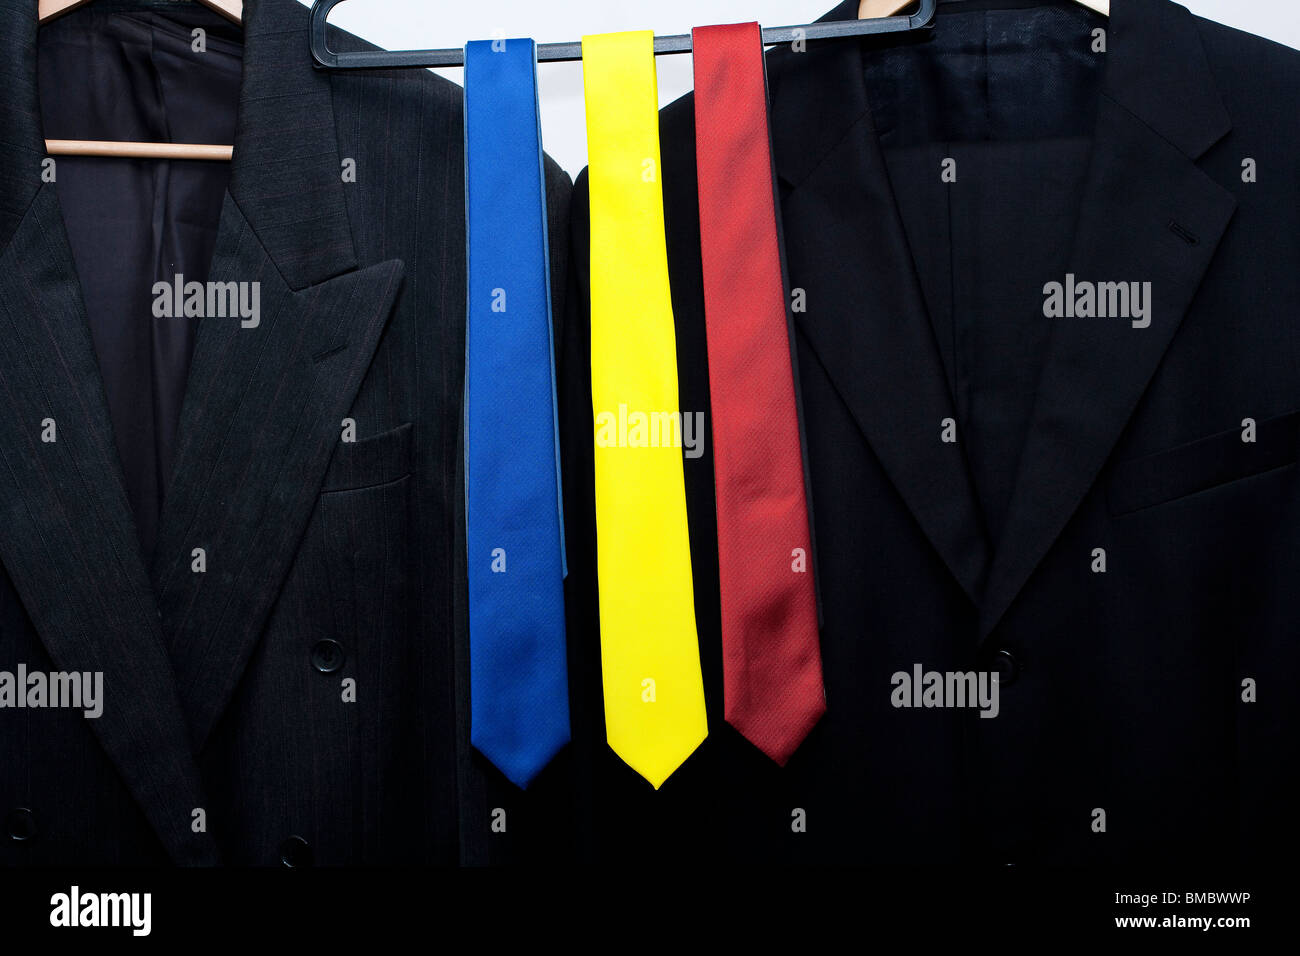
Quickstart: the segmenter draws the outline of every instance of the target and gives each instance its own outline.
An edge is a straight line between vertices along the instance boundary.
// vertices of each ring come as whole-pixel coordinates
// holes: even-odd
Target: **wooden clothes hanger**
[[[910,5],[915,0],[906,0],[902,3],[897,0],[860,0],[858,19],[871,19],[891,16]],[[1109,16],[1110,0],[1074,0],[1078,3],[1104,16]]]
[[[88,140],[54,140],[46,139],[46,148],[49,155],[66,155],[163,159],[189,159],[230,161],[233,155],[233,145],[220,145],[176,143],[127,142]],[[38,0],[38,22],[42,24],[54,18],[86,4],[92,0]],[[196,0],[236,24],[242,24],[243,0]]]

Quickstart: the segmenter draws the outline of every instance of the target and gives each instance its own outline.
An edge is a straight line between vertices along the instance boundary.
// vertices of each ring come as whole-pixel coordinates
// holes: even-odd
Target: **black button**
[[[311,867],[313,863],[313,855],[310,845],[302,838],[296,835],[288,838],[280,846],[280,858],[284,866],[291,868],[298,868]]]
[[[1004,648],[996,652],[993,659],[993,670],[997,674],[1000,685],[1005,687],[1014,683],[1020,674],[1020,665],[1015,655],[1010,651]]]
[[[28,840],[35,836],[36,830],[34,816],[31,810],[23,807],[11,809],[6,818],[6,829],[11,839],[21,842]]]
[[[311,658],[313,667],[322,673],[333,673],[341,669],[346,659],[346,654],[341,644],[331,639],[326,639],[318,642],[313,648]]]

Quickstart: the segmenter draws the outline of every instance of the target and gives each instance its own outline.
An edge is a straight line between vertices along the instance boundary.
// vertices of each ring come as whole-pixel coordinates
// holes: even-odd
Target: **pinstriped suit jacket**
[[[98,721],[69,710],[0,711],[0,815],[21,814],[24,839],[0,838],[0,864],[99,863],[278,864],[283,856],[319,864],[488,862],[567,839],[566,757],[525,798],[468,748],[460,432],[465,302],[462,111],[459,87],[425,71],[333,75],[313,69],[307,50],[308,11],[290,0],[248,0],[245,5],[244,66],[231,182],[221,214],[210,279],[261,282],[260,326],[206,321],[200,325],[182,410],[178,454],[151,563],[139,550],[55,184],[40,181],[43,147],[35,80],[35,3],[0,0],[0,608],[0,668],[103,672],[105,703]],[[562,313],[569,180],[552,162],[547,166],[557,316]],[[313,651],[323,639],[342,645],[343,666],[326,674],[313,664]],[[40,422],[59,422],[59,442],[41,445]],[[356,443],[340,443],[340,421],[355,418]],[[491,811],[506,809],[507,833],[491,833]],[[332,47],[358,50],[362,42],[335,31]],[[208,553],[206,573],[190,571],[195,546]],[[343,157],[357,160],[356,183],[339,175]],[[343,702],[342,679],[356,680],[356,703]]]

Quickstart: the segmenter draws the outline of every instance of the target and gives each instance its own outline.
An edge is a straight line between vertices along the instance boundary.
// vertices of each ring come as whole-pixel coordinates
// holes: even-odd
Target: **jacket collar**
[[[1194,17],[1187,9],[1168,0],[1113,0],[1111,16],[1106,22],[1108,50],[1102,92],[1191,159],[1199,158],[1228,132],[1231,125],[1204,52]],[[770,66],[775,159],[780,177],[797,186],[869,111],[863,73],[863,51],[875,45],[923,41],[925,32],[866,38],[858,42],[838,40],[812,44],[805,54],[783,49],[774,51]],[[818,22],[856,19],[858,0],[843,0]],[[937,18],[944,17],[942,1]],[[1071,7],[1073,0],[1059,0]]]
[[[1195,20],[1185,8],[1163,0],[1115,0],[1109,26],[1107,64],[1092,151],[1083,189],[1069,272],[1090,280],[1151,282],[1151,316],[1145,329],[1114,321],[1057,320],[1040,379],[1031,426],[1021,455],[1013,498],[980,611],[980,638],[987,641],[1066,527],[1101,471],[1178,331],[1237,207],[1234,196],[1197,167],[1196,160],[1230,132],[1230,119],[1217,92]]]
[[[781,202],[790,284],[807,289],[807,310],[794,317],[897,491],[971,602],[978,602],[987,571],[989,546],[961,445],[941,442],[944,419],[956,418],[943,368],[870,115],[863,70],[862,49],[875,43],[916,42],[915,37],[812,42],[805,53],[782,48],[771,54],[773,148],[777,174],[787,187]],[[846,19],[856,16],[856,2],[847,0],[823,19]]]
[[[792,284],[808,286],[808,311],[795,318],[917,522],[980,613],[980,636],[987,637],[1005,614],[1092,485],[1179,326],[1236,206],[1230,194],[1200,171],[1194,162],[1229,132],[1230,121],[1214,83],[1195,20],[1185,8],[1163,0],[1114,0],[1094,140],[1071,261],[1077,275],[1116,280],[1139,278],[1152,281],[1160,310],[1149,329],[1102,333],[1097,323],[1064,323],[1054,328],[1030,432],[1021,456],[1016,487],[999,547],[991,547],[960,446],[939,442],[940,421],[955,416],[942,362],[892,191],[866,90],[863,59],[878,45],[926,42],[925,33],[810,44],[806,53],[779,47],[769,55],[775,166],[786,187],[783,203]],[[855,18],[856,0],[845,0],[823,19]]]
[[[308,44],[309,12],[293,0],[245,0],[243,73],[229,193],[290,289],[299,290],[358,267],[347,210],[336,136],[331,73],[313,68]]]
[[[1103,88],[1103,93],[1191,160],[1198,159],[1230,131],[1231,121],[1219,93],[1201,41],[1195,17],[1184,7],[1166,0],[1114,0],[1108,26],[1108,56]]]

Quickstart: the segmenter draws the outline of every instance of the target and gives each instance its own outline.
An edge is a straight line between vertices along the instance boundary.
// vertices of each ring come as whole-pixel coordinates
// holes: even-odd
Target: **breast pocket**
[[[1215,434],[1181,446],[1119,463],[1114,467],[1107,489],[1108,509],[1113,516],[1123,515],[1170,502],[1294,464],[1300,447],[1300,409],[1256,424],[1254,442],[1243,440],[1244,430],[1240,428]]]
[[[365,489],[399,480],[411,473],[411,458],[412,424],[406,423],[388,431],[352,442],[339,442],[326,472],[323,494]]]
[[[382,646],[387,636],[404,632],[410,547],[408,539],[413,431],[411,423],[352,443],[340,442],[328,467],[318,505],[315,530],[324,553],[333,632],[359,666],[365,668],[367,649]]]

